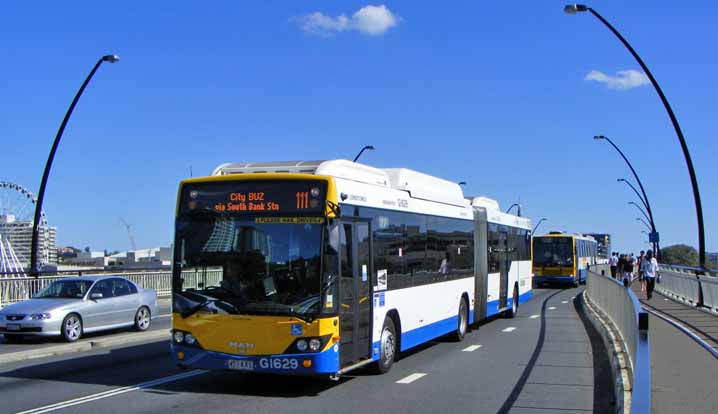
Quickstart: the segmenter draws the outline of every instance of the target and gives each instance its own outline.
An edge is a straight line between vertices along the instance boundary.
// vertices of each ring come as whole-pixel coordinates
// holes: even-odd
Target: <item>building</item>
[[[598,257],[601,258],[608,259],[611,254],[611,237],[609,234],[591,233],[590,233],[584,235],[589,236],[594,238],[597,242],[598,246]]]
[[[143,249],[118,253],[107,257],[105,267],[112,269],[150,269],[167,267],[171,265],[172,252],[170,247],[158,247],[154,248]]]
[[[5,215],[0,215],[0,239],[4,250],[8,250],[9,245],[22,268],[28,269],[30,264],[32,237],[32,229],[33,225],[32,221],[17,221],[14,215],[9,214]],[[54,227],[49,227],[45,230],[41,229],[39,233],[38,246],[38,262],[41,264],[57,264],[56,235],[57,229]]]

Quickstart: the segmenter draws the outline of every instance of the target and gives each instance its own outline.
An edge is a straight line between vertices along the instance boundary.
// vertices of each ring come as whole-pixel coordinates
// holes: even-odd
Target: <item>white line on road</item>
[[[159,315],[154,318],[161,318],[170,317],[173,315],[171,314],[161,314],[163,315]]]
[[[531,315],[530,318],[533,319],[539,318],[541,316],[538,314],[533,314],[535,315]]]
[[[422,373],[414,373],[396,382],[396,383],[401,384],[409,384],[427,375],[428,374]]]
[[[123,394],[134,391],[148,388],[200,375],[207,373],[207,371],[201,370],[194,370],[187,372],[178,374],[142,383],[136,385],[119,388],[66,401],[45,406],[17,413],[18,414],[41,414],[74,406],[98,400]]]
[[[482,347],[482,345],[472,345],[467,347],[462,350],[464,352],[472,352]]]
[[[511,332],[515,330],[517,328],[513,327],[508,327],[504,329],[503,328],[502,332]]]
[[[560,303],[565,304],[569,303],[567,302],[569,301],[563,301]]]
[[[547,309],[551,310],[555,310],[557,308],[552,306]]]

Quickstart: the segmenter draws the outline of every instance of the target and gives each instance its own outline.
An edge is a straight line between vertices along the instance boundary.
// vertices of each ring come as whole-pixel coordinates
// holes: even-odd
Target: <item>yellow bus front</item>
[[[573,237],[564,235],[547,235],[543,236],[538,236],[533,238],[533,263],[534,283],[538,285],[545,283],[569,283],[573,284],[578,283],[576,268],[576,257]]]
[[[336,193],[332,178],[303,174],[244,174],[191,179],[182,182],[179,190],[174,243],[173,278],[172,354],[179,366],[190,368],[295,374],[333,374],[339,370],[339,337],[334,260],[322,260],[326,255],[327,221],[335,215]]]

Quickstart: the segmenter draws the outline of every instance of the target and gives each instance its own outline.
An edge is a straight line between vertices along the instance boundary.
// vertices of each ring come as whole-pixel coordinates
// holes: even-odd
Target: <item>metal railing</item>
[[[67,276],[44,276],[39,278],[27,277],[0,278],[0,308],[20,301],[27,300],[56,280],[77,276],[78,275]],[[124,277],[134,282],[143,288],[154,289],[159,297],[171,297],[171,271],[158,271],[156,272],[127,272],[107,274],[96,274],[104,276],[115,276]],[[200,288],[208,286],[218,286],[222,279],[222,269],[212,269],[204,272],[188,271],[183,272],[183,288]],[[93,276],[93,274],[83,274],[83,276]]]
[[[634,293],[619,282],[609,277],[596,273],[592,270],[588,274],[586,291],[591,303],[595,304],[610,320],[620,335],[630,363],[631,389],[631,412],[650,413],[651,391],[650,352],[648,330],[648,313],[642,309],[640,302]]]
[[[665,295],[694,306],[704,306],[718,313],[718,279],[715,272],[693,267],[670,265],[661,264],[659,273],[660,275],[660,283],[656,284],[656,291]]]

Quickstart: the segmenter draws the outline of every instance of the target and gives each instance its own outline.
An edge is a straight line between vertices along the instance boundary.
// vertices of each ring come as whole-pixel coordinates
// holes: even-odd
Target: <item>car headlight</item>
[[[315,352],[319,350],[321,346],[321,342],[319,339],[315,338],[314,338],[309,341],[309,349],[313,352]]]
[[[175,331],[173,337],[174,341],[179,344],[180,342],[181,344],[184,340],[184,336],[183,332],[179,331]]]
[[[190,333],[188,333],[184,335],[184,341],[189,345],[194,345],[196,342],[196,338]]]
[[[29,317],[30,320],[38,320],[49,319],[51,318],[51,314],[49,313],[40,313],[38,314],[31,314]]]
[[[308,345],[306,340],[302,339],[301,339],[297,341],[296,346],[299,351],[304,352],[307,350]]]

